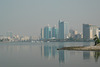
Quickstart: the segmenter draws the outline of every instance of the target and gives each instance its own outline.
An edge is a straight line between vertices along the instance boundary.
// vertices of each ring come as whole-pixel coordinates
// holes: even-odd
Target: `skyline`
[[[53,26],[58,24],[58,22],[60,19],[66,22],[69,22],[70,28],[76,30],[80,32],[82,32],[82,24],[90,24],[95,25],[99,27],[100,27],[100,18],[99,20],[100,14],[100,6],[99,8],[100,4],[99,5],[100,1],[100,0],[74,0],[76,1],[70,0],[41,0],[43,1],[39,0],[8,0],[10,1],[6,0],[1,0],[0,3],[0,34],[3,33],[4,33],[8,31],[14,32],[15,34],[24,35],[38,35],[39,37],[40,33],[40,29],[45,26],[47,26],[47,24],[50,24],[50,26]]]

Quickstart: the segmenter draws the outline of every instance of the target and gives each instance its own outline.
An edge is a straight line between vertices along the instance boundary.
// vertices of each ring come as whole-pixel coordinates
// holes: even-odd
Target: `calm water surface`
[[[95,43],[91,42],[55,42],[43,43],[37,42],[39,43],[23,42],[16,42],[14,43],[0,43],[0,67],[100,67],[100,52],[88,51],[76,51],[60,50],[58,52],[57,48],[60,48],[66,46],[83,46],[92,45]]]

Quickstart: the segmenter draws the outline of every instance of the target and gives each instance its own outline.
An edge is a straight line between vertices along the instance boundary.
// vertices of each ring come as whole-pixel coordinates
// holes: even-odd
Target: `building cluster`
[[[6,32],[6,34],[2,35],[0,35],[0,42],[15,42],[19,41],[20,42],[24,42],[36,40],[39,38],[35,36],[22,36],[16,35],[11,32]]]
[[[11,32],[6,32],[6,34],[2,35],[0,35],[0,42],[8,42],[19,41],[20,39],[19,35],[15,35]]]
[[[83,38],[83,34],[82,33],[78,33],[78,31],[70,29],[69,32],[70,32],[69,36],[70,38],[68,39],[73,40],[82,40]]]
[[[49,25],[43,28],[41,28],[41,39],[56,39],[57,37],[58,32],[57,34],[57,32],[58,30],[56,26],[52,27],[52,29]]]
[[[69,23],[68,22],[60,21],[59,19],[58,26],[59,27],[53,26],[55,27],[50,27],[49,25],[44,27],[45,28],[41,28],[41,38],[39,39],[44,40],[50,40],[54,39],[59,40],[74,41],[93,41],[94,36],[97,35],[100,39],[100,28],[95,25],[85,24],[83,24],[83,33],[79,33],[75,30],[69,29]]]
[[[16,35],[11,32],[8,32],[4,35],[0,35],[0,42],[7,42],[10,41],[8,42],[22,41],[34,41],[38,40],[47,41],[93,41],[95,35],[97,35],[100,39],[100,28],[95,25],[85,24],[83,24],[83,33],[78,33],[78,31],[71,29],[69,29],[69,23],[68,22],[60,21],[59,19],[58,26],[54,25],[56,26],[50,27],[49,25],[44,27],[45,28],[41,28],[41,36],[39,39],[38,36],[22,36]]]
[[[67,24],[69,24],[63,21],[59,21],[58,26],[59,24],[58,28],[56,25],[51,28],[49,25],[44,27],[45,28],[41,28],[41,38],[42,40],[47,39],[64,39],[67,35],[68,37],[68,28]]]
[[[49,39],[63,40],[72,38],[75,39],[82,39],[82,34],[80,34],[76,31],[74,30],[70,30],[69,27],[69,23],[67,22],[61,21],[59,20],[58,24],[58,28],[57,26],[51,27],[49,25],[44,27],[45,28],[41,28],[41,40],[49,40],[47,39],[51,40]]]
[[[94,36],[97,35],[100,39],[100,28],[95,25],[85,24],[83,24],[83,40],[86,41],[93,40]]]

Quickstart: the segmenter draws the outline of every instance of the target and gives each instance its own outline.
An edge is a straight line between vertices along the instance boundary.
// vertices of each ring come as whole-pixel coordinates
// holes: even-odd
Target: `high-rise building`
[[[40,36],[41,34],[41,39],[44,39],[44,30],[45,29],[41,28],[41,32]]]
[[[59,40],[60,39],[64,39],[68,38],[69,32],[69,24],[67,22],[61,21],[59,19],[59,24],[58,28],[59,26],[58,35]]]
[[[56,26],[55,26],[53,27],[52,28],[52,38],[57,39],[57,36],[58,32]]]
[[[45,27],[44,28],[44,39],[50,39],[51,37],[51,27],[47,26]]]
[[[83,39],[87,41],[89,40],[93,40],[95,34],[96,35],[98,36],[98,27],[94,25],[87,24],[83,24]]]

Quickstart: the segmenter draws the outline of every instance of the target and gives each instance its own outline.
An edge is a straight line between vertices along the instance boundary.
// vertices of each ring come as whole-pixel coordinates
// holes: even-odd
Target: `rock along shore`
[[[100,51],[100,44],[99,44],[95,46],[77,46],[69,47],[65,47],[57,49],[58,50],[73,50],[86,51]]]

